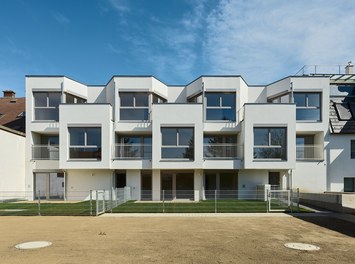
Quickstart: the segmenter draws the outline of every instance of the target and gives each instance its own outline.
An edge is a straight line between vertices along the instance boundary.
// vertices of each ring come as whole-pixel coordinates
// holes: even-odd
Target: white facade
[[[355,159],[350,159],[350,141],[355,139],[355,134],[335,135],[329,133],[329,76],[291,76],[266,86],[250,86],[239,76],[201,76],[185,86],[168,86],[152,76],[115,76],[105,85],[88,86],[63,76],[26,76],[26,104],[27,120],[25,189],[49,199],[86,199],[89,190],[130,186],[134,200],[160,200],[163,190],[174,199],[205,199],[210,191],[256,190],[257,185],[270,184],[282,189],[295,188],[309,192],[344,191],[344,177],[355,177]]]
[[[13,197],[18,197],[24,195],[25,185],[25,154],[24,156],[25,148],[25,135],[22,133],[8,128],[0,125],[0,158],[1,162],[0,169],[0,200],[5,199],[9,199]]]

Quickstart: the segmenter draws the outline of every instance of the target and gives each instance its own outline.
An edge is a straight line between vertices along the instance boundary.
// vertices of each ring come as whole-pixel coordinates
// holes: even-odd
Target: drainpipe
[[[294,93],[293,86],[293,82],[290,83],[291,97],[291,103],[294,103]]]

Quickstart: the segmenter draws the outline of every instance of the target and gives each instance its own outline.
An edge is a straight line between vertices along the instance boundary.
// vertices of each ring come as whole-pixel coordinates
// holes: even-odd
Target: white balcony
[[[324,150],[322,145],[296,145],[296,160],[299,161],[320,161],[324,160]]]
[[[32,145],[32,159],[35,160],[59,160],[59,145]]]
[[[151,160],[152,156],[152,145],[150,144],[129,143],[128,143],[124,144],[115,144],[113,148],[113,159],[119,159],[138,160]]]

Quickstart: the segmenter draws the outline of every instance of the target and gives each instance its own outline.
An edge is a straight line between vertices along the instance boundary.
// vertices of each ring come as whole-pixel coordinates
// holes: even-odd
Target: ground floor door
[[[162,191],[161,198],[166,200],[179,199],[189,199],[194,200],[194,172],[161,172],[161,189]]]
[[[150,172],[142,172],[141,175],[141,200],[152,200],[152,173]]]
[[[270,185],[272,190],[276,190],[280,189],[281,185],[280,172],[271,172],[271,170],[268,174],[269,182]]]
[[[38,198],[43,199],[50,200],[48,199],[60,200],[64,199],[64,173],[54,173],[51,172],[47,173],[35,173],[34,176],[34,186],[35,198],[38,199]]]
[[[204,180],[205,192],[205,197],[208,199],[213,199],[216,195],[220,198],[237,198],[238,194],[238,171],[223,171],[221,172],[205,172]]]

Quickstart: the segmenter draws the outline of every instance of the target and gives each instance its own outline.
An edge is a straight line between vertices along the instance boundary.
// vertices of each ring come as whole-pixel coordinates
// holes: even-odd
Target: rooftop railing
[[[305,65],[294,75],[298,76],[307,75],[325,75],[342,74],[346,74],[345,69],[345,67],[348,65]]]

